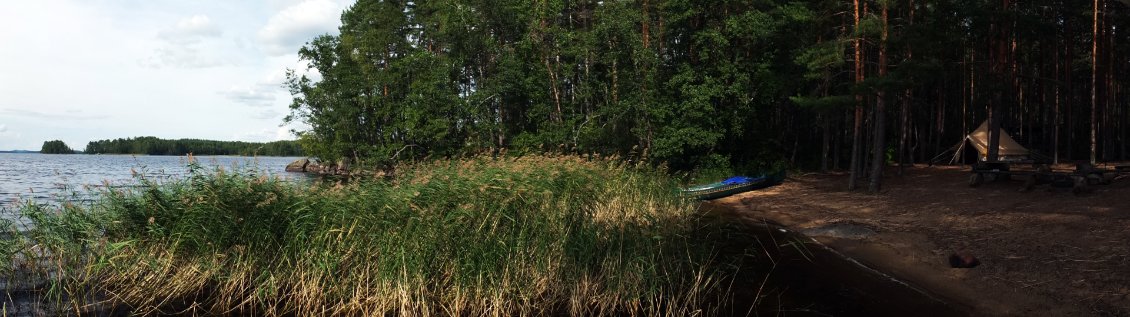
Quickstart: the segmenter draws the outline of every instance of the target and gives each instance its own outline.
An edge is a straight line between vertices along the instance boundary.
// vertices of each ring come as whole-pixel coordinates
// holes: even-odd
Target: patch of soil
[[[1056,188],[1044,185],[1022,193],[1023,181],[996,181],[974,188],[968,187],[969,171],[958,167],[919,167],[908,167],[902,176],[896,176],[894,169],[887,170],[883,192],[876,194],[846,191],[847,174],[809,174],[794,176],[781,185],[712,201],[706,204],[733,212],[734,216],[751,223],[773,223],[806,235],[820,243],[864,265],[963,306],[969,306],[975,315],[1002,316],[1130,316],[1130,179],[1116,180],[1112,185],[1094,186],[1088,194],[1076,195],[1068,188]],[[951,257],[975,257],[979,265],[971,268],[952,268]]]

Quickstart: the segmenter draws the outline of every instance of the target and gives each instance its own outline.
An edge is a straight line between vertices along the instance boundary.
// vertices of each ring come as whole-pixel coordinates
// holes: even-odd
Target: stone
[[[295,161],[291,163],[286,166],[285,171],[290,172],[307,172],[307,169],[310,164],[311,163],[309,159],[303,158],[305,159],[300,159]]]

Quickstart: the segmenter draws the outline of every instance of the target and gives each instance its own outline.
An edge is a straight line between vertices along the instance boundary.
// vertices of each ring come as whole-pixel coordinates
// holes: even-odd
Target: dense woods
[[[133,154],[156,155],[184,155],[188,154],[203,155],[230,155],[253,156],[300,156],[304,153],[296,141],[279,141],[264,143],[188,139],[170,140],[153,137],[138,137],[124,139],[102,140],[89,142],[84,150],[85,154]]]
[[[956,145],[964,135],[989,118],[1023,144],[1056,160],[1125,160],[1130,127],[1125,86],[1130,62],[1129,13],[1124,1],[1008,0],[924,0],[706,1],[674,0],[600,1],[443,0],[412,2],[361,0],[342,15],[341,35],[318,36],[299,51],[317,72],[291,71],[288,83],[295,100],[288,121],[306,122],[312,129],[299,134],[305,150],[324,159],[348,159],[367,164],[470,152],[548,150],[642,156],[678,169],[725,166],[748,170],[779,162],[810,169],[850,169],[853,189],[861,183],[878,191],[884,165],[922,163]]]
[[[73,154],[76,152],[68,146],[63,141],[59,140],[54,140],[50,141],[45,141],[41,148],[40,153],[45,154]]]

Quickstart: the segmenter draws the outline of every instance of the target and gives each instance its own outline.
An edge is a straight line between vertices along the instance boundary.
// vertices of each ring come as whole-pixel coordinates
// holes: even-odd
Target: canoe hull
[[[778,173],[769,175],[764,175],[752,178],[745,178],[745,181],[739,183],[727,182],[720,182],[707,185],[693,187],[682,190],[682,194],[702,200],[710,200],[729,196],[740,193],[764,188],[779,184],[784,180],[784,171]]]

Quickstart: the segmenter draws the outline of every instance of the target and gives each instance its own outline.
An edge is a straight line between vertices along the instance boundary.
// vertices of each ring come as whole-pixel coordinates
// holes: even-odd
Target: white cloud
[[[269,129],[263,129],[255,131],[248,131],[237,133],[231,137],[234,140],[249,142],[265,142],[270,141],[273,136],[273,132]]]
[[[100,114],[86,114],[81,110],[70,109],[63,112],[64,113],[52,112],[44,112],[31,110],[17,109],[0,109],[0,114],[19,116],[38,119],[57,120],[88,120],[105,119],[109,116]]]
[[[274,70],[263,79],[260,83],[260,85],[277,87],[281,88],[287,81],[287,69],[298,69],[296,68],[279,68]]]
[[[230,100],[252,106],[260,107],[265,106],[270,106],[276,99],[276,94],[272,91],[264,91],[263,89],[256,87],[232,87],[227,90],[220,93]]]
[[[217,25],[206,15],[199,14],[180,19],[176,24],[161,30],[157,33],[158,45],[151,56],[141,61],[142,66],[157,68],[166,66],[182,68],[206,68],[224,66],[233,64],[232,60],[220,56],[218,52],[230,51],[220,46],[217,40],[221,38],[223,33]]]
[[[253,118],[263,120],[280,120],[282,116],[281,112],[275,110],[269,109],[253,115]]]
[[[167,66],[170,67],[187,68],[191,69],[198,68],[207,68],[232,65],[231,61],[227,61],[217,56],[206,53],[194,44],[177,44],[160,47],[154,50],[154,54],[147,59],[141,61],[141,65],[146,67],[159,68]]]
[[[158,33],[158,37],[164,40],[172,42],[188,42],[192,43],[200,41],[203,38],[213,38],[222,36],[222,31],[214,24],[208,16],[199,14],[191,17],[184,18],[177,22],[177,24],[171,28],[165,29]]]
[[[320,34],[331,33],[336,33],[336,29],[340,22],[340,16],[345,7],[340,4],[330,0],[307,0],[287,7],[270,18],[267,23],[258,33],[258,37],[266,52],[275,56],[296,52],[305,43]]]
[[[290,54],[283,56],[271,58],[273,66],[270,72],[261,78],[258,85],[266,87],[276,88],[288,92],[287,84],[287,71],[294,71],[295,76],[305,76],[315,82],[320,81],[322,78],[317,69],[312,67],[310,61],[304,60],[300,60],[296,54]]]
[[[0,133],[6,133],[8,131],[8,127],[6,125],[2,124],[0,124]]]
[[[242,133],[238,133],[233,136],[233,140],[238,140],[252,142],[267,142],[283,140],[293,140],[294,138],[290,132],[290,128],[285,126],[281,126],[273,129],[269,128],[262,129],[255,131],[247,131]]]
[[[276,140],[293,140],[295,139],[292,133],[291,132],[289,127],[284,126],[280,126],[276,131]]]

